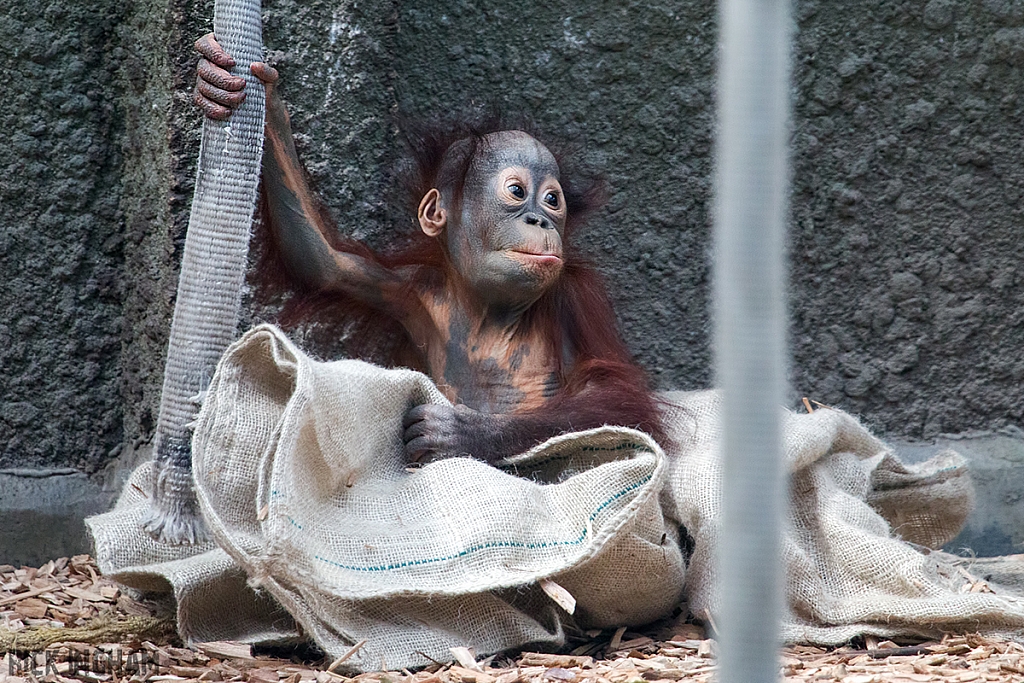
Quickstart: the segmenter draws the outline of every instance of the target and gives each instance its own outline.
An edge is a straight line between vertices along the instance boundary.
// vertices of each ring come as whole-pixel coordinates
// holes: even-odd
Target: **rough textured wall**
[[[1021,231],[1024,170],[1019,161],[1024,144],[1024,107],[1020,87],[1024,57],[1024,3],[1008,0],[896,2],[880,1],[835,5],[802,1],[795,78],[798,93],[793,210],[793,294],[794,390],[864,415],[872,425],[889,433],[915,437],[1019,423],[1024,411],[1024,310],[1023,243]]]
[[[0,312],[0,468],[70,465],[90,470],[100,465],[120,443],[122,407],[119,389],[123,234],[118,208],[119,182],[118,121],[111,51],[115,29],[122,17],[122,2],[99,0],[87,3],[6,2],[0,5],[0,68],[4,75],[4,103],[0,110],[0,128],[5,134],[0,150]]]
[[[288,104],[295,132],[296,146],[318,191],[342,229],[362,240],[380,233],[385,221],[388,192],[385,176],[393,158],[392,94],[394,37],[398,25],[395,0],[280,0],[266,4],[264,37],[270,58],[282,72],[281,91]]]

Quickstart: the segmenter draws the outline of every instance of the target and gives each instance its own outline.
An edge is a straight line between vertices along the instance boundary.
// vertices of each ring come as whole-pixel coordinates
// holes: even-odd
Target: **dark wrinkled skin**
[[[558,414],[538,417],[537,410],[558,393],[557,364],[543,333],[517,334],[522,316],[557,279],[562,271],[562,236],[566,219],[557,163],[549,150],[525,132],[507,131],[486,136],[474,157],[462,191],[461,207],[454,211],[451,186],[431,189],[422,201],[418,218],[424,232],[445,242],[454,271],[446,289],[421,289],[411,298],[405,288],[411,273],[384,268],[357,255],[332,249],[325,237],[326,230],[305,180],[294,147],[288,114],[276,88],[277,71],[265,63],[253,63],[250,70],[267,86],[267,115],[263,181],[278,246],[290,271],[308,288],[341,292],[376,307],[400,321],[425,355],[430,376],[454,406],[424,405],[413,407],[404,418],[406,452],[411,461],[424,462],[440,457],[471,456],[493,463],[533,446],[537,441],[573,427],[573,401],[565,402]],[[207,117],[224,121],[244,98],[244,80],[226,72],[234,63],[209,34],[195,43],[201,55],[194,100]],[[586,388],[572,400],[587,401]]]

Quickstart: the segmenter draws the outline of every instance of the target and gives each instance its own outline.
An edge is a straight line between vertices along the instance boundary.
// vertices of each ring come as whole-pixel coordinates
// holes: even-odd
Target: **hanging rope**
[[[177,290],[177,297],[172,321],[155,443],[158,473],[152,494],[150,514],[142,523],[155,539],[172,544],[193,543],[208,537],[197,510],[191,471],[191,424],[196,417],[201,399],[221,353],[236,337],[251,226],[259,178],[264,134],[265,100],[263,85],[249,71],[250,63],[263,60],[260,0],[216,0],[214,10],[214,32],[220,44],[237,62],[231,72],[246,79],[246,99],[227,121],[204,120],[195,190]]]

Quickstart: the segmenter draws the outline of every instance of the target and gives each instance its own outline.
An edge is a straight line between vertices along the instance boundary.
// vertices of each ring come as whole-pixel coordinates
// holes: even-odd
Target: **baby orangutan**
[[[266,63],[253,63],[250,70],[266,85],[267,113],[262,185],[264,214],[278,260],[301,291],[326,294],[357,314],[364,333],[381,337],[397,323],[403,336],[391,358],[426,371],[454,406],[422,405],[410,408],[403,423],[407,458],[422,462],[442,457],[471,456],[494,464],[559,433],[610,424],[636,427],[661,438],[658,404],[617,333],[614,315],[596,273],[578,259],[568,243],[575,211],[586,209],[586,196],[561,175],[556,157],[538,140],[519,130],[496,131],[419,145],[418,233],[407,246],[379,255],[362,245],[338,236],[308,186],[295,151],[288,114],[276,88],[278,73]],[[195,101],[208,117],[223,121],[244,98],[244,80],[227,72],[235,63],[210,34],[195,43],[200,54]]]

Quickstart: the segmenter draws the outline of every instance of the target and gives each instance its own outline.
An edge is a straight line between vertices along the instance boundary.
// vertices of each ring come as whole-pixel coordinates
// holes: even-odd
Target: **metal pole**
[[[778,634],[783,605],[781,564],[779,559],[781,519],[784,499],[784,473],[779,422],[785,391],[785,283],[784,250],[788,184],[788,143],[790,22],[788,0],[720,0],[721,50],[719,76],[716,217],[715,233],[716,371],[723,394],[723,539],[718,557],[721,597],[718,617],[721,683],[759,683],[779,680]]]

